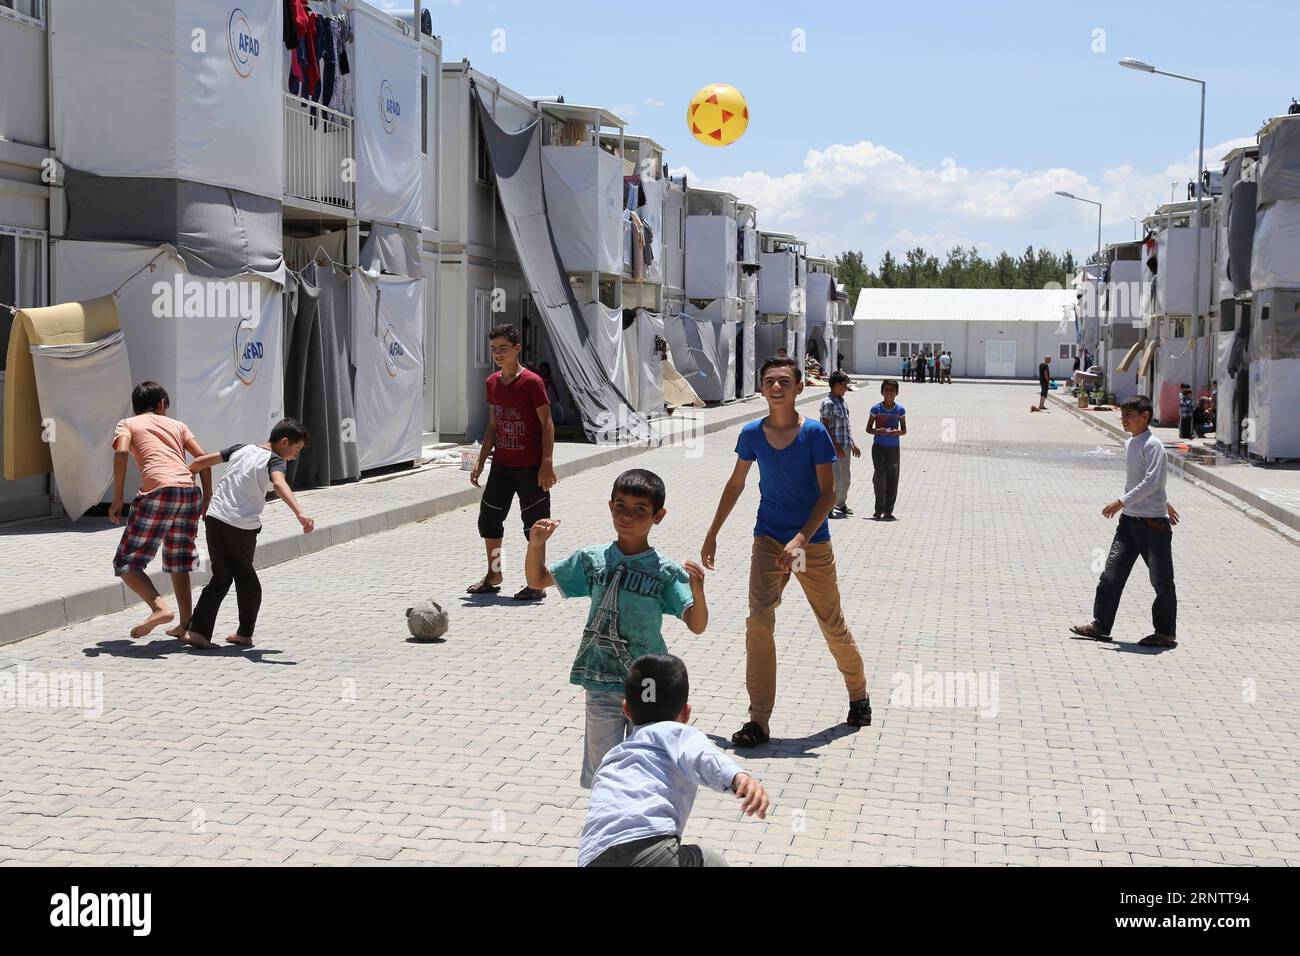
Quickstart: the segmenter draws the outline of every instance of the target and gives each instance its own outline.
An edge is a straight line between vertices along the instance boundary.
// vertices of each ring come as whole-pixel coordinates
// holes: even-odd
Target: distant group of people
[[[936,354],[927,348],[926,350],[903,356],[900,365],[900,372],[903,380],[921,383],[928,381],[942,383],[951,383],[952,355],[951,350],[943,350]]]

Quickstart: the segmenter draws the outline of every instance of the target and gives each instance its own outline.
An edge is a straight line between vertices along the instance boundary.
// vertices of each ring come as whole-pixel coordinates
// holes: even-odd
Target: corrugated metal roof
[[[854,321],[893,321],[922,320],[926,321],[1059,322],[1067,315],[1072,317],[1077,293],[1070,289],[1017,290],[993,289],[909,289],[865,288],[860,291],[854,314]]]

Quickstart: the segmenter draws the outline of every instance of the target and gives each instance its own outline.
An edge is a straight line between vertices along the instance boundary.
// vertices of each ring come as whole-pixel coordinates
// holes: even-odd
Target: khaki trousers
[[[749,590],[750,612],[746,622],[746,680],[750,701],[749,717],[767,732],[776,696],[776,674],[775,615],[791,573],[780,570],[778,560],[785,546],[770,537],[756,536],[753,543]],[[806,546],[802,571],[796,563],[794,571],[845,682],[850,701],[864,698],[867,690],[863,661],[843,616],[837,581],[834,555],[830,541]]]

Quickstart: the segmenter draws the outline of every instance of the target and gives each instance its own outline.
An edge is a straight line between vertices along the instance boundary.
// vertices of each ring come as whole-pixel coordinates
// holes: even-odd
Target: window
[[[478,289],[474,290],[473,337],[472,351],[475,368],[489,368],[492,364],[488,334],[493,325],[491,306],[491,290]]]
[[[679,250],[684,250],[685,246],[684,235],[684,207],[679,207],[678,212],[678,230],[679,234],[678,247]]]
[[[7,349],[2,346],[8,342],[13,316],[7,308],[11,305],[21,308],[45,306],[45,234],[31,230],[21,230],[0,226],[0,373],[5,367]]]
[[[888,345],[888,355],[891,357],[897,357],[898,353],[898,342],[890,342]]]
[[[1235,331],[1236,323],[1236,304],[1235,300],[1229,299],[1221,302],[1221,310],[1219,326],[1219,330],[1223,332],[1230,332]]]
[[[476,179],[479,184],[490,185],[492,181],[492,168],[484,131],[481,123],[478,128],[477,147],[477,160]]]
[[[428,73],[421,73],[421,147],[423,155],[428,156],[428,78]]]
[[[14,13],[19,16],[14,18],[24,18],[37,26],[44,27],[44,0],[0,0],[0,17],[11,17]]]
[[[936,343],[931,343],[931,351],[935,356],[939,355],[942,351],[942,343]]]
[[[1175,318],[1174,323],[1174,338],[1186,338],[1186,318]]]
[[[883,358],[888,357],[888,346],[892,343],[879,342],[877,346],[878,350],[878,357]]]
[[[1078,353],[1078,348],[1077,344],[1060,344],[1059,358],[1062,360],[1071,360],[1077,357]]]

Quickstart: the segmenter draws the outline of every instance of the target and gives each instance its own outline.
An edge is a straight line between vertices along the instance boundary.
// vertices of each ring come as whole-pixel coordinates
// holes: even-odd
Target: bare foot
[[[171,622],[176,616],[168,609],[164,608],[155,611],[146,618],[142,623],[131,629],[130,634],[133,638],[141,638],[147,635],[157,627]]]
[[[183,642],[198,649],[213,649],[216,645],[207,638],[202,635],[192,631],[188,631],[179,638]]]
[[[169,629],[165,633],[169,636],[177,638],[183,638],[187,632],[188,628],[184,625],[178,625]]]
[[[251,638],[235,633],[226,637],[225,640],[227,643],[250,648],[254,646]]]

